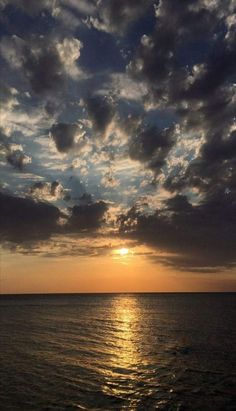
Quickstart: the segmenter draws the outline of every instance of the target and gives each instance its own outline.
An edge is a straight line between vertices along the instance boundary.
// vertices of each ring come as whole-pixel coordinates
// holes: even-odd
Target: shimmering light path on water
[[[5,411],[50,410],[170,410],[234,410],[236,398],[236,356],[235,352],[236,340],[236,294],[102,294],[96,295],[1,296],[1,334],[0,351],[1,409]]]

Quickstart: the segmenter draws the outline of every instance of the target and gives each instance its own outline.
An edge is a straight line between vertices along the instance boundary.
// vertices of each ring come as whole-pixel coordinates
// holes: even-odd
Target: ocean
[[[152,293],[148,294],[90,294],[1,296],[0,339],[0,406],[2,411],[39,411],[118,410],[219,411],[236,410],[236,293]]]

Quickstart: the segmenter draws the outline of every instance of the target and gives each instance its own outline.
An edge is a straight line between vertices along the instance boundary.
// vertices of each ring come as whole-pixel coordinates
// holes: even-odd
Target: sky
[[[159,0],[0,0],[0,95],[0,229],[1,263],[0,286],[2,293],[72,292],[121,292],[236,291],[236,12],[235,0]]]

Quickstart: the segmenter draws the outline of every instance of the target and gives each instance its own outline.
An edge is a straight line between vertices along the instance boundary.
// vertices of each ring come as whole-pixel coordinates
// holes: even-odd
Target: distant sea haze
[[[236,410],[236,293],[154,294],[81,294],[1,296],[0,339],[0,407],[2,411],[29,411],[128,410],[205,411]]]

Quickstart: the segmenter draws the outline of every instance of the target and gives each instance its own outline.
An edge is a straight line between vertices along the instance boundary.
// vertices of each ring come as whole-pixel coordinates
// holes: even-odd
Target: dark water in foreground
[[[107,294],[95,295],[1,296],[0,339],[0,406],[3,411],[74,410],[205,410],[236,410],[236,294]]]

